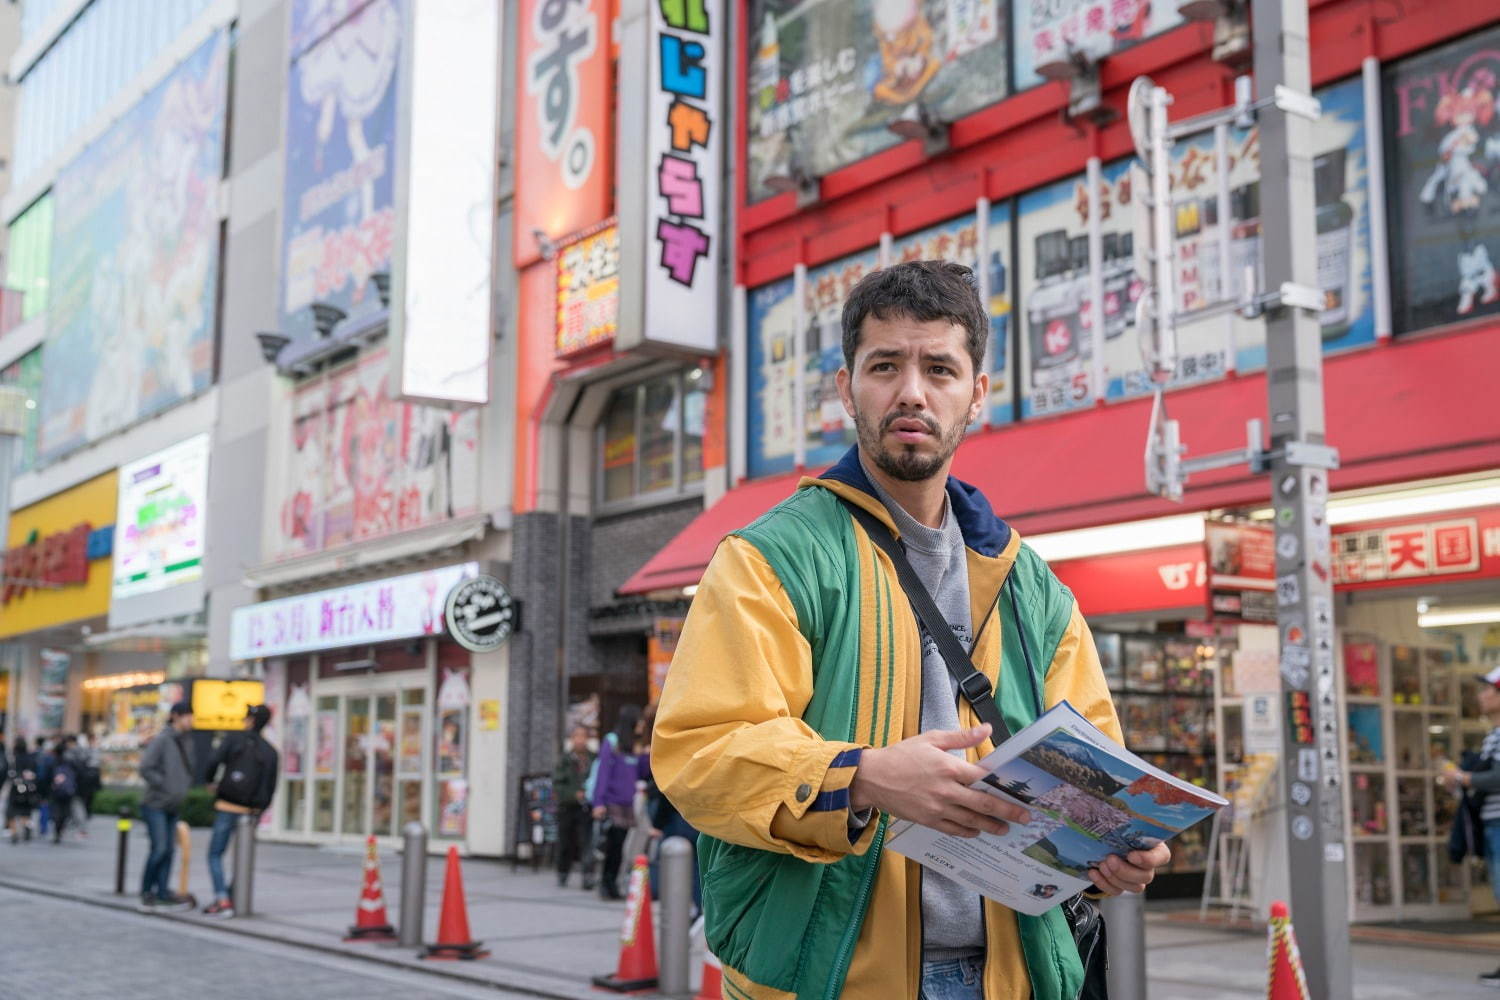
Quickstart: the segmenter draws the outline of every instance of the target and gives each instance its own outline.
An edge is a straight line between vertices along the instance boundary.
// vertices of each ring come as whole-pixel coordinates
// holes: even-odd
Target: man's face
[[[1486,683],[1481,683],[1478,690],[1478,705],[1482,714],[1489,715],[1500,709],[1500,690],[1493,685]]]
[[[836,379],[843,405],[855,421],[860,450],[867,460],[896,480],[916,482],[944,474],[967,426],[978,416],[990,382],[985,372],[975,378],[963,328],[947,320],[920,321],[899,317],[882,320],[872,315],[865,319],[852,371],[841,368]]]
[[[576,753],[582,753],[586,751],[588,747],[588,731],[581,727],[574,729],[571,735],[571,748]]]
[[[193,725],[193,715],[190,713],[176,717],[174,721],[174,728],[179,732],[187,732],[191,730]]]

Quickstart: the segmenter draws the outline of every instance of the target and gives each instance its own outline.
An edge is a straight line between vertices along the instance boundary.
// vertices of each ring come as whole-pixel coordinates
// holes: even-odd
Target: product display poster
[[[437,757],[438,807],[437,828],[439,836],[458,837],[465,835],[467,827],[468,789],[466,775],[470,701],[469,668],[444,668],[437,694]]]
[[[986,360],[991,379],[988,407],[990,425],[1008,424],[1015,419],[1014,394],[1016,379],[1013,361],[1017,354],[1013,340],[1014,270],[1015,262],[1012,258],[1012,204],[1008,201],[991,205],[988,224],[985,267],[987,279],[987,311],[990,318],[990,340]]]
[[[753,0],[748,9],[747,137],[749,201],[759,201],[776,193],[767,178],[786,178],[797,172],[819,177],[905,141],[888,128],[894,120],[917,117],[919,105],[939,121],[953,122],[1007,95],[1007,45],[1001,4],[984,0]]]
[[[209,450],[209,436],[203,433],[120,469],[114,556],[113,598],[117,600],[160,590],[201,578],[206,524]]]
[[[747,319],[749,407],[747,459],[747,472],[753,478],[791,470],[795,461],[796,418],[795,413],[795,343],[798,311],[794,296],[795,280],[789,276],[750,291],[747,296]]]
[[[1015,40],[1015,81],[1018,89],[1030,88],[1044,82],[1035,67],[1064,59],[1069,48],[1089,53],[1097,60],[1183,22],[1176,4],[1138,0],[1014,0],[1012,11]]]
[[[1021,195],[1018,202],[1018,281],[1024,314],[1020,318],[1021,416],[1027,418],[1053,414],[1083,407],[1092,401],[1092,341],[1085,304],[1090,280],[1087,228],[1088,202],[1084,176],[1079,175]]]
[[[1493,28],[1397,64],[1386,73],[1384,105],[1392,283],[1392,320],[1396,334],[1500,313],[1500,187],[1495,169],[1500,157],[1500,28]]]
[[[803,315],[808,323],[804,333],[802,374],[805,396],[806,466],[817,471],[836,462],[856,440],[854,421],[845,409],[837,389],[836,374],[844,363],[842,343],[842,312],[845,299],[859,281],[879,267],[878,247],[809,269],[807,275]]]

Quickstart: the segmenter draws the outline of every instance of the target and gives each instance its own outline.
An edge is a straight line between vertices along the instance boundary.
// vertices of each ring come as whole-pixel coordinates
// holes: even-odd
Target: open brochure
[[[1124,855],[1168,840],[1227,805],[1226,799],[1168,774],[1131,754],[1063,701],[978,762],[991,773],[974,787],[1029,809],[1033,819],[1027,824],[1011,824],[1006,835],[981,834],[975,838],[955,837],[906,820],[893,823],[885,846],[1024,914],[1041,914],[1081,891],[1094,889],[1086,871],[1112,854]]]

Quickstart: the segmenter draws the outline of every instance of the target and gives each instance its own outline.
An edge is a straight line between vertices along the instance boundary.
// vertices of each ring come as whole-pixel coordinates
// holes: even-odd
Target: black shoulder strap
[[[948,669],[957,682],[958,688],[982,722],[991,725],[991,741],[997,746],[1009,738],[1011,733],[1003,718],[993,697],[993,688],[988,678],[975,668],[969,654],[964,650],[907,558],[903,549],[883,522],[857,504],[840,497],[857,522],[861,524],[872,541],[892,560],[899,580],[917,616],[936,643]]]

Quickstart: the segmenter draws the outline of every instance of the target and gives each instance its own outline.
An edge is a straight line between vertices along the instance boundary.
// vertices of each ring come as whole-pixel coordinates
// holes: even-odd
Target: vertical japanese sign
[[[807,324],[804,335],[801,377],[804,381],[806,465],[812,469],[835,463],[857,439],[853,419],[845,410],[836,386],[836,373],[844,363],[842,336],[842,311],[844,302],[856,283],[879,267],[879,250],[874,248],[808,270],[803,309]]]
[[[515,150],[516,187],[513,252],[516,267],[524,267],[541,259],[541,237],[554,242],[592,226],[611,215],[613,176],[611,116],[613,106],[611,49],[609,36],[610,6],[605,0],[521,0],[519,13],[518,86]]]
[[[748,392],[747,474],[753,478],[790,470],[794,465],[796,442],[796,377],[795,361],[798,318],[794,278],[788,277],[748,292],[747,300]]]
[[[1393,327],[1398,334],[1500,312],[1500,184],[1495,181],[1500,161],[1500,29],[1492,29],[1403,62],[1387,74],[1385,106],[1389,172],[1387,192],[1391,223]]]
[[[557,321],[556,352],[560,357],[575,354],[613,340],[618,326],[620,290],[620,239],[618,226],[610,225],[567,246],[560,251],[557,266]]]
[[[492,0],[408,0],[398,119],[396,189],[399,212],[394,250],[390,333],[395,360],[392,369],[396,397],[457,407],[488,402],[497,145],[501,7]]]
[[[1023,418],[1052,414],[1088,405],[1093,396],[1091,365],[1093,342],[1086,325],[1089,321],[1088,195],[1083,174],[1022,195],[1019,200],[1019,249],[1017,265],[1024,314],[1019,319],[1022,390],[1021,411]]]
[[[292,12],[292,59],[287,89],[286,162],[283,202],[281,331],[295,338],[314,337],[313,304],[331,306],[353,323],[370,320],[385,313],[377,282],[389,279],[394,231],[395,136],[398,70],[402,46],[402,0],[367,0],[362,4],[322,0],[295,0]]]
[[[724,49],[726,26],[723,0],[652,0],[648,43],[647,190],[648,202],[645,231],[645,318],[638,332],[643,340],[706,353],[717,351],[718,237],[722,228],[722,178],[724,174],[724,134],[720,117],[727,73]]]

